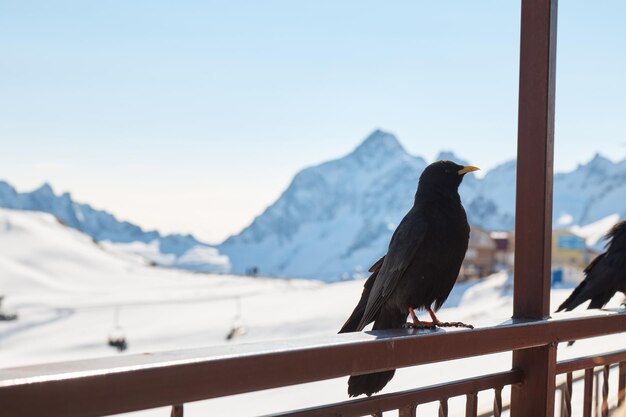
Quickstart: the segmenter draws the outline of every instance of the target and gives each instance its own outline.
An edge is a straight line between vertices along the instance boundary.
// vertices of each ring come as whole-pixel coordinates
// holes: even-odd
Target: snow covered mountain
[[[395,136],[376,129],[349,155],[301,171],[279,198],[239,234],[232,236],[216,247],[200,242],[190,235],[162,235],[156,231],[145,231],[133,224],[120,221],[110,214],[73,201],[70,194],[56,195],[48,183],[30,193],[19,193],[7,183],[0,181],[0,207],[51,213],[65,224],[88,235],[106,247],[142,256],[160,265],[197,271],[213,271],[243,273],[255,266],[264,275],[311,278],[330,281],[361,276],[386,250],[391,234],[412,203],[419,176],[427,164],[424,158],[407,153]],[[554,188],[554,227],[582,228],[598,221],[609,224],[618,218],[626,218],[626,161],[615,163],[597,154],[592,160],[571,172],[556,174]],[[473,175],[465,177],[460,192],[470,222],[489,230],[512,230],[514,226],[516,165],[514,159],[497,166],[480,179]],[[450,159],[462,164],[468,163],[450,152],[443,152],[435,159]],[[479,166],[481,161],[470,161]]]
[[[316,278],[330,281],[359,275],[384,254],[393,230],[412,204],[419,176],[427,164],[423,158],[408,154],[393,134],[377,130],[351,153],[345,157],[305,169],[296,175],[290,185],[279,198],[239,234],[229,238],[219,246],[220,251],[229,257],[234,272],[242,272],[251,267],[258,267],[262,274]],[[615,214],[626,218],[626,161],[614,163],[598,155],[588,163],[569,173],[555,175],[554,220],[559,227],[583,226]],[[468,175],[462,184],[460,192],[470,222],[490,230],[512,230],[514,226],[516,165],[515,160],[506,162],[491,170],[481,179]],[[453,160],[463,165],[467,162],[450,152],[443,152],[436,158]],[[470,161],[479,166],[481,161]]]
[[[196,271],[224,271],[229,269],[228,259],[220,254],[216,248],[201,242],[190,235],[162,235],[156,231],[144,231],[138,226],[131,223],[117,220],[114,216],[104,211],[97,210],[86,204],[74,202],[68,192],[57,196],[49,184],[45,184],[32,192],[20,193],[5,181],[0,181],[0,207],[4,208],[44,212],[52,214],[66,225],[82,232],[98,241],[122,251],[140,255],[157,264]]]
[[[415,187],[420,174],[427,164],[425,160],[408,154],[393,135],[377,130],[371,135],[353,152],[343,158],[305,169],[296,175],[290,185],[280,198],[239,235],[231,237],[219,246],[221,252],[229,256],[235,272],[242,272],[249,267],[258,266],[261,273],[335,280],[344,272],[357,272],[369,267],[368,263],[376,260],[388,243],[389,237],[400,219],[412,203]]]
[[[553,220],[554,228],[569,228],[575,226],[585,226],[607,218],[626,218],[626,160],[615,163],[597,153],[588,163],[578,165],[575,170],[565,173],[556,173],[554,177]],[[484,178],[478,181],[478,188],[461,187],[461,192],[471,222],[491,230],[512,230],[514,226],[515,194],[514,188],[516,171],[516,165],[514,160],[505,163],[488,172]]]

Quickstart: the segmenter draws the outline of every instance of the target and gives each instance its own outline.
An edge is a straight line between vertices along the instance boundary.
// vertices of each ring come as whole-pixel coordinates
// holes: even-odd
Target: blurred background
[[[411,205],[419,176],[426,165],[441,158],[478,166],[483,170],[465,180],[460,191],[473,231],[460,281],[444,308],[443,318],[471,321],[510,316],[513,260],[520,2],[324,1],[311,2],[125,1],[4,1],[0,5],[0,297],[0,367],[106,355],[333,333],[340,327],[359,295],[367,269],[385,252],[392,232]],[[558,305],[582,278],[582,269],[603,250],[602,234],[626,214],[626,53],[625,3],[615,0],[594,3],[572,0],[560,3],[558,28],[553,257],[553,305]],[[411,381],[408,373],[393,380],[395,389]],[[300,406],[304,393],[292,396],[295,406]],[[572,349],[586,349],[583,340]]]

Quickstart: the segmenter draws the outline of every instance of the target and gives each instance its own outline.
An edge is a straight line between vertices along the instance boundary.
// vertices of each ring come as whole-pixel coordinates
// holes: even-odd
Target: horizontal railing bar
[[[341,402],[328,405],[269,415],[268,417],[320,417],[332,415],[339,415],[343,417],[360,416],[371,414],[375,411],[383,412],[392,410],[396,410],[411,404],[422,404],[494,388],[521,383],[523,378],[522,372],[516,369],[497,373],[429,386],[417,389],[409,390],[350,401]]]
[[[506,321],[493,327],[481,327],[473,330],[433,331],[411,329],[335,335],[331,337],[259,344],[236,345],[78,361],[0,370],[0,403],[7,414],[13,417],[46,415],[52,417],[95,416],[113,414],[188,402],[339,377],[351,374],[360,374],[525,348],[622,332],[626,329],[626,315],[621,311],[597,311],[591,312],[560,314],[548,320],[532,321]]]
[[[561,374],[587,369],[609,364],[616,364],[623,361],[626,361],[626,350],[621,350],[619,351],[610,352],[598,355],[593,355],[567,360],[562,361],[557,364],[556,373]]]

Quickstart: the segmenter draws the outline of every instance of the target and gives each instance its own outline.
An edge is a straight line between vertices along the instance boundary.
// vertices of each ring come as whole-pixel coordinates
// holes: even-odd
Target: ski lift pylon
[[[128,347],[127,340],[123,328],[119,325],[120,308],[116,306],[114,313],[114,326],[113,330],[109,334],[108,341],[108,345],[115,348],[120,352],[125,351]]]
[[[233,322],[229,331],[226,336],[226,341],[231,341],[236,337],[244,335],[247,333],[247,329],[244,324],[242,316],[242,312],[241,301],[240,297],[236,297],[236,313]]]

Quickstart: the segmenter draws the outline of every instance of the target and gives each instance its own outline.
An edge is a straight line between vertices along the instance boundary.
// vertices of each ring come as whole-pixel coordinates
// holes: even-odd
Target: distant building
[[[459,280],[486,276],[498,270],[512,270],[514,265],[515,239],[515,234],[511,232],[500,231],[494,232],[488,232],[476,226],[471,226],[470,240],[466,256],[460,272]],[[552,283],[562,282],[577,283],[584,278],[583,269],[599,254],[588,248],[584,238],[568,230],[557,229],[552,232]]]
[[[510,270],[513,268],[514,260],[515,244],[514,233],[512,232],[500,231],[490,232],[490,236],[496,244],[496,251],[495,255],[496,261],[496,268],[500,270],[506,269]]]
[[[554,230],[552,234],[552,267],[573,267],[583,270],[590,261],[590,253],[586,245],[585,239],[568,230]]]
[[[496,263],[496,244],[488,232],[476,226],[471,225],[470,239],[467,252],[460,271],[460,280],[483,277],[491,274],[495,271]]]
[[[552,237],[552,283],[567,282],[575,284],[581,281],[584,277],[583,270],[598,254],[587,247],[586,243],[584,238],[568,230],[559,229],[553,230]]]

